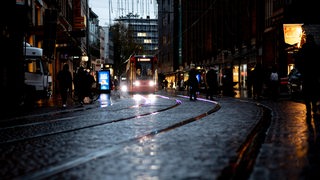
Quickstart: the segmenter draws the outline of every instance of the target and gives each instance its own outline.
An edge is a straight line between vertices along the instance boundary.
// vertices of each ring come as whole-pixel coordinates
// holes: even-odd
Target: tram
[[[153,55],[131,55],[127,62],[126,71],[127,89],[129,93],[155,93],[158,89],[158,84],[157,86],[158,80],[157,59],[157,57]]]

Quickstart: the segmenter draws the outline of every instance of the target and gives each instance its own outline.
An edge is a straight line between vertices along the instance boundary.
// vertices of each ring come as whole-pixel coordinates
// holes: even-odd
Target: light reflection
[[[148,98],[151,102],[154,102],[156,98],[156,95],[152,94],[150,94],[149,93]]]
[[[153,136],[145,136],[139,139],[139,143],[135,145],[132,145],[135,147],[131,147],[131,149],[130,153],[133,153],[137,155],[135,156],[131,156],[131,163],[136,169],[131,176],[135,179],[144,180],[158,180],[159,176],[154,175],[154,172],[158,171],[161,167],[161,159],[160,159],[156,156],[157,152],[159,146]],[[153,171],[146,171],[145,171],[145,169],[148,169]]]
[[[102,93],[101,95],[100,93],[99,99],[100,103],[100,107],[106,107],[111,105],[110,94],[108,93]]]
[[[134,94],[133,97],[134,100],[138,102],[141,101],[142,97],[140,94]]]
[[[143,137],[139,139],[139,143],[143,143],[149,140],[150,138],[146,136],[143,136]]]
[[[156,95],[152,94],[147,94],[149,95],[144,96],[140,94],[135,94],[134,93],[133,98],[136,102],[136,103],[140,103],[141,105],[141,101],[144,101],[143,104],[150,104],[155,102],[156,100]]]
[[[137,143],[134,143],[132,146],[126,147],[125,151],[131,154],[132,153],[133,154],[130,158],[130,163],[135,169],[131,175],[132,179],[145,180],[158,180],[159,176],[155,175],[155,171],[156,173],[161,167],[162,161],[160,157],[158,157],[158,153],[159,145],[157,140],[154,135],[155,135],[157,130],[154,126],[152,122],[155,122],[154,116],[149,116],[148,119],[143,119],[143,121],[147,120],[149,122],[148,125],[148,129],[150,129],[149,135],[145,135],[138,138],[137,139]],[[137,127],[137,134],[140,134],[141,129],[140,128],[142,122],[145,126],[144,122],[140,121],[136,123]],[[150,101],[156,96],[150,96],[150,98],[144,98],[149,100]],[[150,170],[152,171],[145,171],[146,169]]]

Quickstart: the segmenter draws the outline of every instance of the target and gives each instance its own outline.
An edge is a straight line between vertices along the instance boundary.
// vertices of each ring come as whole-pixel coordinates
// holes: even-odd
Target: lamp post
[[[179,36],[179,40],[178,44],[179,42],[178,53],[179,53],[178,56],[179,57],[178,60],[179,66],[183,65],[182,64],[182,13],[181,0],[179,0],[179,8],[178,6],[179,14],[179,32],[178,30]]]

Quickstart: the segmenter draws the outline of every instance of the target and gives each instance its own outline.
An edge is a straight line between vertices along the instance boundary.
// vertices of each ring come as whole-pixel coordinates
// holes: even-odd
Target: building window
[[[152,42],[152,40],[150,39],[144,39],[144,43],[147,44],[151,44]]]
[[[143,32],[138,32],[137,35],[139,37],[146,37],[147,35],[147,33]]]

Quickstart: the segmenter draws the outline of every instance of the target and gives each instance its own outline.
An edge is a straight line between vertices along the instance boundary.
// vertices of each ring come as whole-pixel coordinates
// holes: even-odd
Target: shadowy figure
[[[302,89],[303,97],[306,108],[306,114],[307,116],[311,116],[311,112],[312,110],[314,114],[317,113],[318,108],[317,105],[317,101],[319,100],[320,86],[320,81],[319,83],[320,77],[318,68],[315,64],[315,60],[316,61],[318,56],[319,48],[315,43],[313,35],[307,35],[306,38],[306,43],[303,44],[301,48],[298,52],[296,65],[301,73],[302,77]]]
[[[64,64],[63,69],[59,71],[58,75],[57,76],[58,83],[60,95],[62,100],[63,107],[66,107],[67,103],[68,92],[69,93],[71,93],[72,89],[72,76],[70,71],[69,70],[69,66],[68,64]]]
[[[78,96],[78,100],[81,106],[82,105],[84,104],[84,98],[85,98],[87,93],[86,90],[86,72],[83,67],[80,67],[77,72],[74,78],[75,90],[76,95]]]
[[[261,62],[257,62],[254,69],[252,73],[253,77],[252,81],[253,83],[253,99],[260,100],[262,97],[262,93],[264,78],[264,74]]]
[[[196,92],[197,93],[199,89],[199,83],[196,77],[197,72],[196,69],[192,68],[189,72],[189,77],[188,81],[189,87],[190,93],[189,91],[190,100],[197,100],[197,96]]]
[[[269,81],[270,95],[272,99],[272,100],[276,101],[278,99],[280,91],[279,89],[280,85],[280,79],[278,74],[277,69],[275,65],[273,65],[272,68],[271,72],[269,77],[270,77]]]
[[[116,92],[118,89],[119,84],[118,79],[115,78],[113,81],[114,89]],[[92,81],[92,83],[93,83],[93,82]]]
[[[218,87],[217,74],[215,70],[211,67],[209,68],[211,69],[207,72],[206,77],[206,81],[207,89],[206,98],[212,100],[214,100],[214,95],[217,95]]]
[[[168,83],[167,79],[164,79],[163,84],[163,88],[166,92],[168,87]]]
[[[234,90],[234,85],[235,85],[233,81],[233,70],[231,65],[228,65],[224,70],[224,72],[222,80],[222,92],[224,96],[228,96],[233,97],[237,94],[236,93]]]
[[[246,86],[247,84],[247,90],[248,98],[252,98],[253,91],[252,93],[253,85],[253,67],[249,68],[248,67],[247,77],[247,81]]]
[[[91,71],[84,71],[86,72],[85,81],[86,85],[85,83],[85,97],[89,97],[91,101],[92,100],[93,100],[92,87],[95,82],[94,76],[89,72]],[[118,87],[118,80],[117,83],[115,86],[116,90]]]

